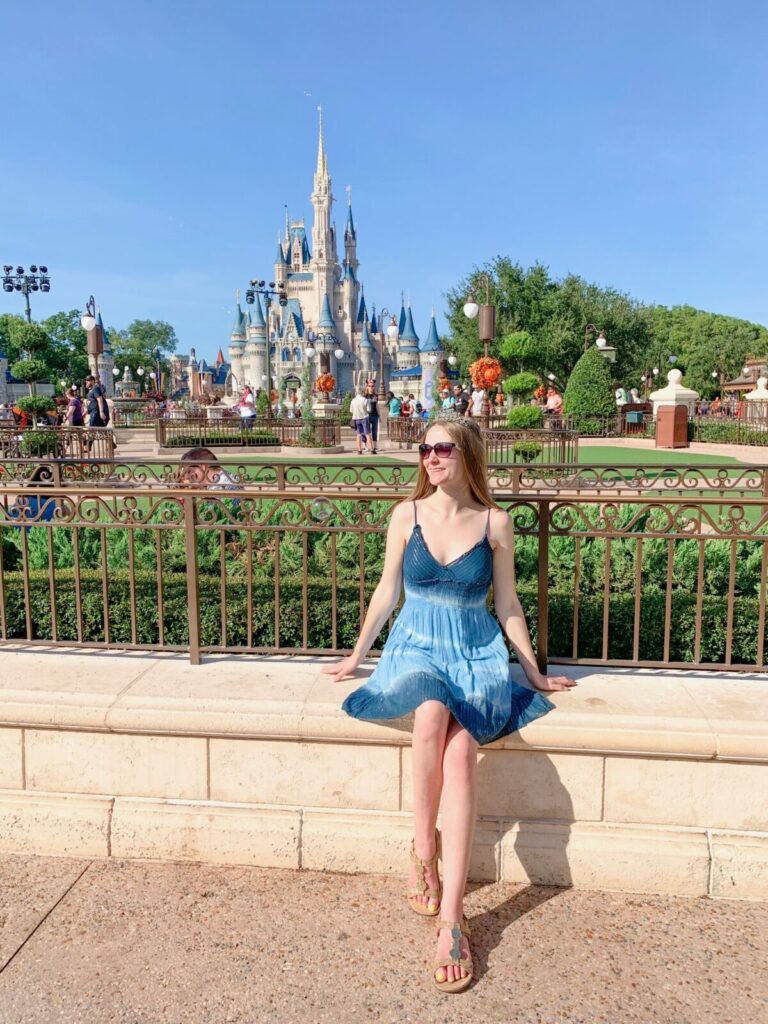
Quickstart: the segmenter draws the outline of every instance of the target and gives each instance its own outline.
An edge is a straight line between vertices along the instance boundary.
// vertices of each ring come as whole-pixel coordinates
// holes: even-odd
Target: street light
[[[398,332],[398,327],[394,315],[390,315],[388,308],[384,307],[379,314],[379,324],[382,325],[379,333],[381,337],[379,349],[380,363],[380,383],[378,400],[386,404],[386,393],[384,377],[384,364],[385,338],[391,341],[397,338]],[[390,322],[385,329],[383,326],[387,317],[390,317]]]
[[[22,266],[3,265],[3,290],[7,292],[19,291],[23,293],[26,307],[25,311],[27,321],[31,323],[31,309],[29,299],[29,293],[39,291],[46,293],[50,291],[50,279],[47,266],[39,266],[32,264],[27,272]]]
[[[583,351],[586,352],[589,346],[589,335],[593,332],[597,334],[596,345],[599,349],[605,349],[607,346],[607,340],[604,329],[598,327],[592,323],[588,323],[585,327],[584,334],[584,347]]]
[[[495,339],[495,308],[490,301],[490,291],[491,279],[488,273],[482,272],[475,275],[476,279],[483,282],[485,286],[486,300],[485,305],[478,305],[475,299],[474,289],[471,290],[463,309],[464,315],[469,319],[473,320],[479,315],[479,339],[484,345],[484,356],[488,356],[488,344]]]
[[[255,279],[250,281],[250,285],[245,294],[246,301],[249,305],[254,303],[257,295],[264,297],[266,316],[266,389],[268,396],[268,419],[272,416],[271,383],[270,379],[271,369],[270,350],[271,344],[270,321],[270,311],[273,298],[277,298],[280,306],[285,307],[288,301],[287,294],[283,282],[267,282]],[[277,365],[278,345],[275,341],[275,359]]]

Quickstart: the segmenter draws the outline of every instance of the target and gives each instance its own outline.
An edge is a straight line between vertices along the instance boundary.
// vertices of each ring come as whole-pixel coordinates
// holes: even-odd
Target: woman
[[[434,983],[441,992],[457,992],[468,988],[473,972],[463,900],[476,817],[476,749],[519,728],[555,707],[544,693],[570,689],[576,683],[563,676],[548,677],[539,672],[514,584],[514,533],[509,515],[495,504],[488,489],[482,431],[474,421],[464,418],[438,422],[429,428],[421,445],[418,480],[412,495],[394,508],[389,526],[383,572],[352,655],[323,670],[338,682],[353,675],[399,600],[404,579],[406,601],[389,636],[377,667],[365,685],[348,696],[343,706],[349,715],[368,720],[396,718],[415,710],[412,746],[415,838],[412,842],[408,897],[412,910],[424,916],[439,916]],[[520,686],[511,679],[508,652],[497,622],[489,614],[485,600],[492,581],[497,614],[532,688]],[[443,888],[436,869],[442,839],[435,827],[442,790],[447,794],[442,813]]]
[[[64,420],[64,425],[71,427],[80,427],[84,426],[84,406],[80,398],[76,386],[71,386],[67,392],[67,405]]]

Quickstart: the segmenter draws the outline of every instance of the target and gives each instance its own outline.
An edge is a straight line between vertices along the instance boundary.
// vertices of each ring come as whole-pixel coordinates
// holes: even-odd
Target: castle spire
[[[319,116],[319,131],[318,152],[316,174],[320,176],[327,176],[327,159],[324,144],[322,105],[317,108]]]

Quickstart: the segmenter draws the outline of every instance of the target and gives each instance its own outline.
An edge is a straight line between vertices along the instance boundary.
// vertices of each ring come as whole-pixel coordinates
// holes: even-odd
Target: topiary
[[[339,416],[341,425],[347,426],[351,424],[351,403],[354,396],[352,392],[348,392],[344,394],[341,404]]]
[[[613,382],[606,361],[594,346],[579,358],[569,378],[563,397],[563,413],[567,415],[575,415],[609,416],[616,413]]]
[[[17,401],[17,407],[22,411],[32,417],[43,416],[50,412],[55,412],[55,398],[48,396],[31,395],[20,397]]]
[[[534,429],[541,428],[543,419],[543,414],[540,406],[528,405],[514,406],[508,413],[507,418],[507,427],[514,429]]]
[[[539,379],[537,375],[528,371],[523,371],[506,378],[502,385],[504,394],[513,396],[518,399],[522,399],[531,395],[534,391],[539,383]]]
[[[513,461],[528,464],[536,460],[540,455],[543,449],[543,445],[537,442],[528,440],[524,440],[513,443]]]

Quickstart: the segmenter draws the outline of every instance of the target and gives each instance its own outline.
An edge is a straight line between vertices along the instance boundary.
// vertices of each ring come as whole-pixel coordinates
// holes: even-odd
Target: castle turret
[[[413,367],[419,365],[419,338],[415,330],[410,304],[406,311],[404,327],[400,332],[398,355],[398,367]]]
[[[369,325],[367,320],[363,322],[360,344],[360,356],[362,364],[362,368],[368,376],[374,368],[374,351],[369,330]]]
[[[266,324],[260,300],[260,296],[256,293],[253,311],[251,315],[251,327],[248,340],[245,347],[245,354],[243,362],[244,372],[244,383],[248,383],[255,391],[263,386],[262,376],[266,374]]]
[[[241,387],[244,382],[244,356],[246,341],[246,320],[238,301],[236,315],[230,338],[229,352],[233,382],[236,387]],[[190,396],[192,393],[192,386],[190,377],[189,384]]]
[[[428,333],[425,339],[419,343],[419,361],[422,368],[422,397],[427,408],[431,407],[433,400],[433,385],[438,380],[440,373],[439,363],[442,352],[442,348],[438,333],[433,309]]]

